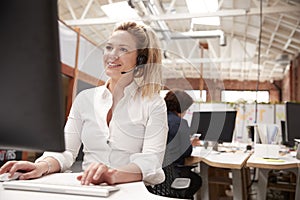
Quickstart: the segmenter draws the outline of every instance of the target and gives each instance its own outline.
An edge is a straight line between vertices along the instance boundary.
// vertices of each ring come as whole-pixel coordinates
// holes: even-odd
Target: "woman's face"
[[[106,69],[106,74],[112,78],[118,79],[127,74],[132,74],[133,72],[132,70],[130,73],[122,74],[120,73],[122,72],[126,72],[132,69],[136,66],[137,51],[136,47],[136,43],[133,36],[129,33],[126,31],[117,31],[112,34],[107,43],[105,47],[104,54],[104,62]]]

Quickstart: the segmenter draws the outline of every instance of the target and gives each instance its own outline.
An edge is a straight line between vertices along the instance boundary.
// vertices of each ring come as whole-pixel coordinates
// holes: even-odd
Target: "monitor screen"
[[[300,125],[299,121],[300,111],[300,105],[299,103],[287,102],[286,105],[286,126],[287,144],[288,146],[293,147],[295,144],[294,139],[300,139]]]
[[[63,151],[65,147],[63,128],[64,124],[62,97],[61,68],[60,61],[58,27],[57,1],[53,0],[28,0],[24,1],[16,0],[2,0],[0,10],[1,15],[0,20],[1,27],[0,32],[0,90],[1,94],[0,103],[0,149],[32,150],[39,151],[49,150],[50,151]]]
[[[209,141],[228,142],[232,142],[233,132],[234,132],[236,115],[236,111],[202,111],[198,112],[193,112],[193,114],[191,124],[191,134],[196,133],[201,134],[200,139],[203,140]]]

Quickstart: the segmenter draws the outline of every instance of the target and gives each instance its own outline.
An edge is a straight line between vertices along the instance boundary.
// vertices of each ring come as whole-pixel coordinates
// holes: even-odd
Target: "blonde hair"
[[[134,73],[134,79],[138,84],[141,91],[143,97],[152,97],[155,93],[159,93],[161,89],[162,85],[162,55],[158,38],[153,30],[149,27],[141,24],[137,24],[136,22],[124,22],[116,26],[113,32],[121,30],[129,32],[130,34],[134,36],[136,43],[137,52],[138,56],[146,56],[147,60],[146,64],[142,67],[137,67]]]

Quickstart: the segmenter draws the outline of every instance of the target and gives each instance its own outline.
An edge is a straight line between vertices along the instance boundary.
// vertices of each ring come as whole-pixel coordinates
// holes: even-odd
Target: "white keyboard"
[[[3,183],[3,187],[4,189],[15,190],[36,191],[41,192],[56,193],[65,194],[82,195],[87,196],[106,197],[110,195],[110,193],[119,190],[119,187],[115,186],[103,185],[80,185],[79,181],[74,184],[74,185],[58,183],[49,183],[32,181],[28,181],[24,180],[26,181],[15,181],[5,182]]]

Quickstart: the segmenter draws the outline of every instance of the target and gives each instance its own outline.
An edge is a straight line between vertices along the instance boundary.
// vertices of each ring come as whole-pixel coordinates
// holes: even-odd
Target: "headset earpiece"
[[[139,77],[143,76],[144,72],[144,67],[147,62],[148,58],[147,56],[142,54],[143,55],[138,55],[137,57],[136,66],[134,70],[134,75],[135,77]]]
[[[142,66],[146,64],[148,59],[146,55],[138,55],[137,57],[136,66],[139,67],[144,67]]]

